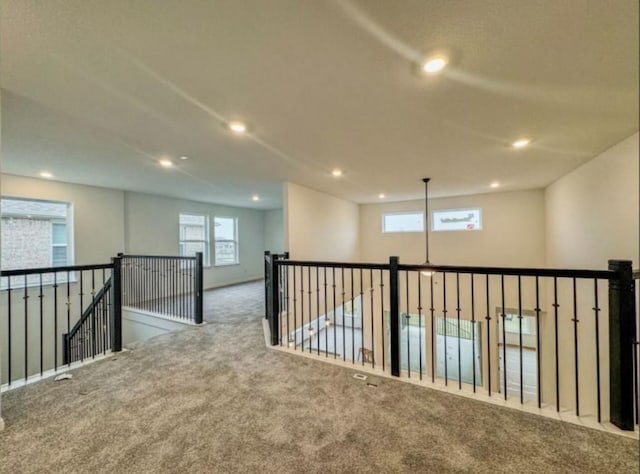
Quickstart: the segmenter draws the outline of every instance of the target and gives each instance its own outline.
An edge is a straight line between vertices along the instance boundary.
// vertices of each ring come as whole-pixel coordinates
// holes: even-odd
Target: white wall
[[[2,174],[2,196],[63,201],[72,203],[73,212],[74,264],[85,264],[108,263],[113,256],[125,250],[124,231],[124,192],[110,189],[73,184]]]
[[[277,209],[275,210],[269,210],[265,211],[265,250],[269,250],[273,253],[282,253],[285,251],[284,242],[284,224],[283,209]]]
[[[264,211],[182,200],[154,195],[126,192],[125,199],[125,231],[126,251],[130,254],[174,255],[179,253],[179,214],[183,212],[210,215],[210,228],[211,242],[213,246],[213,216],[236,217],[238,221],[239,247],[239,265],[234,265],[204,268],[204,287],[209,288],[263,277],[264,269],[263,265],[264,239]],[[213,265],[213,249],[212,247],[211,261]]]
[[[357,261],[360,257],[358,233],[359,229],[359,209],[356,203],[340,199],[305,187],[286,182],[284,195],[285,247],[290,253],[291,259],[302,260],[318,260]]]
[[[542,266],[544,262],[544,225],[544,194],[542,190],[491,193],[429,200],[429,210],[480,207],[482,211],[482,231],[468,231],[430,232],[430,261],[435,264],[487,266]],[[372,262],[387,262],[390,256],[400,256],[400,263],[422,263],[425,259],[425,236],[423,232],[411,233],[382,233],[382,214],[403,211],[424,212],[424,200],[360,205],[360,247],[362,260]]]
[[[546,260],[548,265],[556,267],[605,269],[609,259],[631,259],[636,269],[639,265],[639,153],[639,135],[636,133],[558,180],[545,189],[546,211]]]

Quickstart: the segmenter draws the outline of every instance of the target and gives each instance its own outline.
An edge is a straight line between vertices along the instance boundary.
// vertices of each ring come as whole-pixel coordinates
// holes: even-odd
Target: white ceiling
[[[501,190],[543,187],[595,155],[638,130],[638,1],[483,0],[235,1],[80,0],[50,1],[0,0],[3,172],[31,176],[46,168],[60,180],[251,207],[274,208],[281,206],[281,181],[291,181],[358,202],[374,202],[382,191],[390,201],[423,197],[422,176],[432,177],[432,196],[488,192],[491,181],[502,182]],[[425,77],[415,73],[414,62],[428,52],[446,50],[453,62],[441,76]],[[251,124],[250,137],[230,136],[221,123],[238,118]],[[533,137],[533,145],[523,150],[513,150],[509,143],[519,136]],[[177,170],[158,167],[157,159],[167,156],[178,162]],[[335,166],[345,170],[340,180],[329,176]],[[258,204],[249,199],[254,192],[264,197]]]

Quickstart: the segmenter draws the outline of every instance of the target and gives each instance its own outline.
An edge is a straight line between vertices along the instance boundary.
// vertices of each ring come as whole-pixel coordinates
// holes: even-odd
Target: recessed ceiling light
[[[260,199],[261,198],[257,195],[253,195],[251,199],[253,200],[251,201],[259,201]]]
[[[386,197],[384,193],[380,193],[378,196],[379,199],[384,199]]]
[[[162,159],[158,161],[160,162],[159,163],[162,167],[169,168],[173,166],[173,162],[171,160],[167,159]]]
[[[428,58],[422,63],[421,67],[422,71],[428,74],[436,74],[440,72],[447,66],[448,62],[447,58],[443,56],[437,56]]]
[[[180,156],[180,160],[188,160],[189,158],[190,157],[184,156]]]
[[[522,138],[517,140],[512,143],[512,147],[518,149],[523,148],[530,144],[530,139],[526,138]]]
[[[492,182],[490,185],[491,188],[498,188],[500,185],[500,183],[498,182]]]
[[[332,170],[331,174],[335,177],[341,177],[342,175],[343,174],[341,169],[335,168],[337,169]]]
[[[43,171],[39,173],[40,177],[44,178],[49,179],[53,178],[53,174],[47,171]]]
[[[228,128],[234,133],[239,135],[244,134],[247,130],[247,126],[245,123],[238,121],[233,121],[228,123]]]

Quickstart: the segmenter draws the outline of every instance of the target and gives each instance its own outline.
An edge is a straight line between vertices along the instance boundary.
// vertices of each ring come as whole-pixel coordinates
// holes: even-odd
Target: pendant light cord
[[[429,257],[429,221],[428,198],[428,183],[430,180],[430,178],[423,178],[423,182],[425,183],[425,246],[426,260],[426,264],[430,264]]]

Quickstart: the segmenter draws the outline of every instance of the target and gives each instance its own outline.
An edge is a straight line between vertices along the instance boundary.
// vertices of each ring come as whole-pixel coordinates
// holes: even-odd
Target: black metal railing
[[[636,313],[634,302],[634,286],[630,261],[610,261],[606,271],[553,269],[418,265],[401,265],[395,256],[386,264],[292,261],[266,254],[269,259],[266,298],[271,344],[380,369],[399,377],[415,377],[434,384],[455,384],[457,388],[518,401],[580,416],[591,416],[599,422],[608,419],[622,429],[632,430],[637,419],[638,381],[632,374],[637,372]]]
[[[9,386],[18,382],[28,382],[30,378],[37,378],[67,367],[77,360],[94,358],[101,353],[120,350],[121,346],[120,314],[117,302],[119,286],[113,286],[119,267],[119,259],[115,258],[107,264],[67,266],[32,269],[9,270],[0,272],[0,347],[3,351],[0,370],[1,384]]]
[[[97,294],[92,295],[92,300],[82,316],[68,333],[63,335],[63,364],[68,364],[90,358],[94,358],[99,353],[105,354],[112,348],[111,331],[112,312],[111,289],[111,278],[109,278]]]
[[[123,305],[157,314],[168,316],[199,324],[203,323],[203,258],[202,253],[197,253],[194,257],[132,255],[121,255],[122,265]]]
[[[270,294],[271,282],[270,280],[271,276],[271,262],[273,258],[281,260],[285,260],[289,258],[288,252],[280,254],[273,254],[269,251],[264,251],[264,271],[265,293],[265,319],[269,319],[269,311],[272,306],[271,303],[271,292]],[[281,279],[284,274],[281,270]]]

